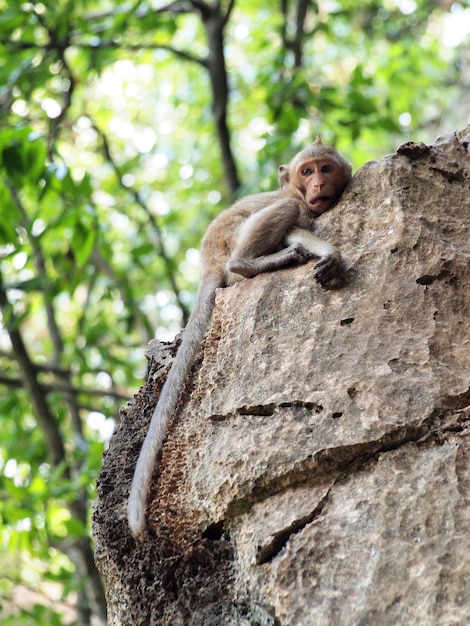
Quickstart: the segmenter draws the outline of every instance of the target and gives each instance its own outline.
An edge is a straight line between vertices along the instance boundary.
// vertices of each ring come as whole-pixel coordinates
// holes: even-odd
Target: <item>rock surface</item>
[[[150,379],[131,405],[122,411],[122,422],[111,442],[99,477],[94,522],[97,562],[107,584],[110,625],[279,626],[385,626],[392,625],[453,626],[470,624],[470,135],[469,127],[428,145],[408,143],[379,162],[368,163],[359,170],[336,208],[318,219],[318,234],[340,246],[349,269],[341,284],[323,291],[312,278],[312,264],[256,277],[219,292],[212,326],[169,432],[149,499],[148,530],[142,541],[134,541],[126,526],[126,501],[138,451],[176,345],[150,344]]]

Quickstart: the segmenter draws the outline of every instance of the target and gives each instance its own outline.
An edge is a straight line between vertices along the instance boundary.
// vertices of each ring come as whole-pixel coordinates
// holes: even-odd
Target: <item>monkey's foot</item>
[[[284,249],[286,256],[286,261],[289,263],[294,263],[301,264],[305,263],[311,259],[313,255],[300,243],[294,243]]]
[[[324,286],[332,280],[337,277],[341,274],[343,269],[342,265],[341,260],[335,257],[331,256],[327,256],[319,260],[315,265],[315,280]]]

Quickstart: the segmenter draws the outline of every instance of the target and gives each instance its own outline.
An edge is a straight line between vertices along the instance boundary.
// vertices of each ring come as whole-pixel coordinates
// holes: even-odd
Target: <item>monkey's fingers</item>
[[[315,266],[315,280],[323,286],[339,275],[341,272],[341,262],[334,257],[331,256],[320,259]]]

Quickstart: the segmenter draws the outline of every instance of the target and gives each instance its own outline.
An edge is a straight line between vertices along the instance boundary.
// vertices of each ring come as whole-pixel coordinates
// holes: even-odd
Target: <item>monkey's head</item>
[[[352,165],[334,148],[322,143],[320,135],[318,135],[315,142],[297,154],[288,165],[281,165],[279,169],[279,182],[282,189],[286,189],[295,196],[303,200],[308,210],[315,216],[319,216],[334,206],[341,196],[345,188],[351,179]]]

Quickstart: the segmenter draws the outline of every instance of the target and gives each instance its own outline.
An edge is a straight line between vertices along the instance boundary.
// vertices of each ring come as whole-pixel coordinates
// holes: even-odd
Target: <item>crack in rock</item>
[[[271,562],[285,547],[293,536],[304,530],[307,526],[319,518],[323,511],[336,484],[351,473],[356,473],[370,461],[382,454],[390,452],[410,443],[422,444],[438,440],[442,443],[446,435],[453,434],[460,432],[466,433],[470,426],[470,390],[452,398],[457,404],[457,398],[462,402],[467,402],[467,406],[456,410],[438,427],[432,429],[420,438],[414,437],[396,444],[377,449],[375,453],[358,458],[340,473],[334,480],[323,497],[319,501],[313,510],[306,515],[303,515],[285,527],[271,534],[270,539],[257,547],[256,558],[256,564],[261,565]]]
[[[256,563],[260,565],[268,563],[276,557],[286,545],[293,535],[303,530],[307,525],[311,523],[320,516],[327,502],[330,491],[329,489],[327,494],[323,497],[314,509],[307,515],[296,520],[287,527],[274,534],[269,542],[262,546],[259,546],[256,556]]]

